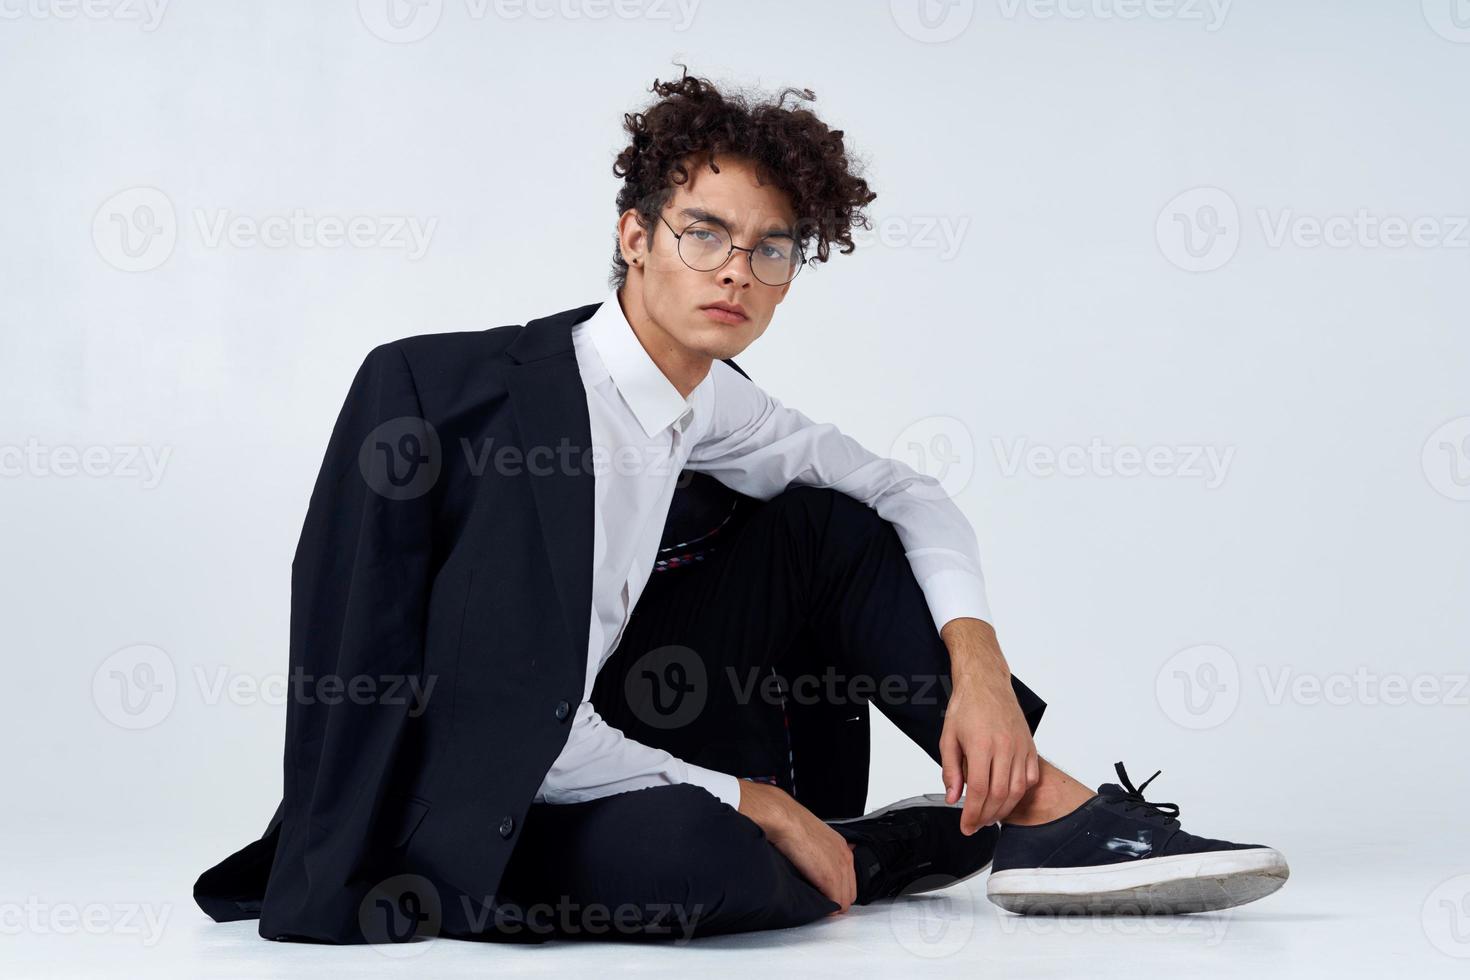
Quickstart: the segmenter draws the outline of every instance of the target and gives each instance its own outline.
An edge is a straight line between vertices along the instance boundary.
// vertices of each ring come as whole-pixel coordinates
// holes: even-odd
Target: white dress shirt
[[[694,782],[734,808],[740,804],[739,782],[734,776],[683,762],[665,751],[638,743],[605,723],[589,701],[598,672],[615,649],[651,573],[678,477],[683,468],[704,471],[741,493],[766,501],[794,483],[831,487],[862,501],[894,524],[937,628],[959,616],[990,620],[976,538],[967,520],[934,480],[895,460],[877,456],[829,423],[816,423],[778,401],[719,359],[686,400],[651,359],[631,327],[613,289],[592,317],[572,327],[573,343],[588,402],[595,486],[592,602],[585,687],[566,744],[544,779],[535,799],[555,803],[572,803],[659,785]]]

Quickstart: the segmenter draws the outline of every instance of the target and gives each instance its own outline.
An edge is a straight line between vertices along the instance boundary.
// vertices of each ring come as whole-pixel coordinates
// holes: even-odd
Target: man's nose
[[[717,275],[722,285],[729,285],[744,286],[753,281],[753,275],[749,265],[748,254],[737,250],[733,252],[724,265],[717,271]]]

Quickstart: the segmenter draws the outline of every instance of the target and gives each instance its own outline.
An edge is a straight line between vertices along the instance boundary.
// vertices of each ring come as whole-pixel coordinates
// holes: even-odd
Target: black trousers
[[[793,696],[867,700],[939,763],[939,743],[949,691],[949,658],[894,527],[865,505],[833,489],[796,486],[756,506],[705,560],[677,572],[652,574],[613,656],[599,673],[592,700],[606,721],[629,736],[694,764],[791,788],[792,778],[782,705]],[[759,826],[700,787],[687,784],[632,791],[578,804],[533,804],[496,899],[510,910],[501,920],[503,938],[536,941],[550,937],[665,939],[794,926],[815,920],[837,910],[766,838]],[[1018,679],[1012,684],[1033,733],[1046,705]]]

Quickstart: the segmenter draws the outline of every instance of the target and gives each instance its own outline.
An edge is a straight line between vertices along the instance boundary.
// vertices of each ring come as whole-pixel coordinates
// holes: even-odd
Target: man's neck
[[[663,374],[685,399],[707,376],[713,359],[700,352],[691,350],[679,344],[650,317],[639,296],[625,285],[617,291],[617,297],[624,315],[644,349]]]

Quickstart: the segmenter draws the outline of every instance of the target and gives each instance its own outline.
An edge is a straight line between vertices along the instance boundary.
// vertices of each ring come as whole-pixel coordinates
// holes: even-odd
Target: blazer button
[[[502,837],[507,839],[513,834],[514,828],[514,819],[510,816],[506,816],[501,822],[499,828],[499,832]]]
[[[571,711],[569,703],[564,700],[558,702],[555,708],[555,716],[557,720],[562,721],[566,720]]]

